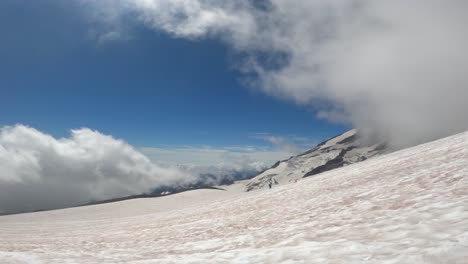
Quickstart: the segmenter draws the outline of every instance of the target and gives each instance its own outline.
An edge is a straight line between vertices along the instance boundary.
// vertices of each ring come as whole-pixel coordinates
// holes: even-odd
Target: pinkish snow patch
[[[468,255],[468,132],[437,141],[372,159],[269,190],[244,193],[242,183],[226,187],[227,191],[205,190],[194,191],[187,194],[62,210],[0,217],[0,263],[254,263],[467,263]]]

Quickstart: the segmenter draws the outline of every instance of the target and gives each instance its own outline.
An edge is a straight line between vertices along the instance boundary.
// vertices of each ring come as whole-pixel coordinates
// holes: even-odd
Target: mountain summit
[[[250,191],[258,189],[267,188],[270,182],[273,184],[283,184],[297,181],[301,178],[312,176],[323,172],[365,160],[372,157],[388,152],[384,143],[372,144],[366,144],[361,140],[356,130],[353,129],[346,132],[321,143],[315,147],[301,154],[282,161],[275,163],[271,168],[264,171],[249,181],[246,186],[246,191]]]

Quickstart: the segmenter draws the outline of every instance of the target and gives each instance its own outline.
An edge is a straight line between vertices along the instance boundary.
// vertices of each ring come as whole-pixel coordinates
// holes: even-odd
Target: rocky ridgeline
[[[283,184],[297,181],[301,178],[312,176],[323,172],[365,160],[380,154],[388,152],[384,144],[365,144],[360,140],[356,130],[353,129],[321,143],[312,149],[304,153],[276,163],[271,168],[266,170],[250,180],[246,185],[246,191],[250,191],[258,189],[267,188],[270,182],[273,184]]]

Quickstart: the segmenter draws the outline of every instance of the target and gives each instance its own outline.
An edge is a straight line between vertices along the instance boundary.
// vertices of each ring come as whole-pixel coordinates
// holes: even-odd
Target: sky
[[[101,41],[92,36],[90,25],[84,18],[85,14],[73,10],[74,4],[65,4],[60,1],[2,1],[0,20],[3,34],[0,52],[2,59],[0,63],[2,97],[0,125],[26,124],[57,137],[67,137],[70,129],[86,127],[123,139],[137,147],[166,146],[210,146],[219,147],[249,145],[268,146],[268,142],[254,135],[262,133],[291,138],[309,138],[303,148],[342,131],[344,127],[315,118],[313,111],[254,90],[243,83],[244,76],[233,68],[230,62],[233,56],[225,45],[213,39],[186,40],[137,25],[128,39]]]
[[[0,94],[0,191],[3,195],[0,210],[28,210],[58,207],[83,202],[84,198],[102,199],[144,192],[156,187],[194,182],[201,173],[254,172],[307,149],[325,139],[355,127],[362,141],[385,143],[392,149],[400,149],[468,130],[468,88],[468,32],[466,28],[468,2],[460,0],[373,1],[367,0],[81,0],[58,1],[5,0],[0,2]],[[25,202],[16,202],[19,194]]]
[[[263,93],[247,84],[249,76],[236,69],[236,55],[223,43],[213,38],[185,39],[135,23],[127,36],[110,37],[96,28],[102,27],[88,16],[89,12],[80,1],[27,1],[8,0],[0,2],[0,90],[2,101],[0,105],[0,189],[1,193],[0,212],[18,212],[61,207],[145,192],[159,186],[192,183],[200,173],[213,173],[220,177],[229,172],[254,174],[277,161],[299,153],[327,138],[348,129],[345,125],[332,124],[315,116],[313,108],[304,108],[292,102]],[[88,138],[94,145],[87,144],[82,138]]]

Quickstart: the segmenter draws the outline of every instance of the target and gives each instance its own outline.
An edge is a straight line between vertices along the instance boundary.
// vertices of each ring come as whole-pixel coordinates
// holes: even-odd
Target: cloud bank
[[[214,185],[253,176],[278,160],[287,157],[291,154],[275,147],[231,147],[217,148],[207,147],[199,148],[189,147],[167,148],[135,148],[123,141],[87,128],[72,130],[69,138],[56,138],[30,127],[22,125],[0,127],[0,214],[60,208],[85,204],[91,202],[145,193],[158,189],[177,187]]]
[[[267,147],[242,146],[232,147],[221,147],[217,148],[205,146],[205,147],[189,147],[158,148],[156,147],[147,147],[138,149],[145,155],[155,162],[161,162],[166,165],[177,166],[182,164],[190,166],[198,166],[202,167],[215,166],[226,168],[228,167],[241,170],[246,168],[261,169],[265,166],[271,165],[279,159],[292,154],[278,149],[278,150]]]
[[[193,181],[196,177],[173,168],[165,168],[156,164],[125,142],[86,128],[71,131],[71,137],[58,139],[32,128],[20,125],[10,127],[3,127],[0,131],[0,212],[17,212],[57,208],[82,204],[95,200],[100,200],[137,194],[149,191],[154,188],[164,186],[175,186]]]
[[[396,1],[392,0],[375,1],[371,0],[263,0],[259,1],[195,0],[123,0],[115,1],[83,1],[90,14],[112,32],[129,29],[118,25],[130,25],[129,21],[135,21],[155,30],[169,33],[176,37],[189,39],[208,38],[218,38],[226,43],[244,59],[240,70],[255,74],[256,78],[250,82],[267,93],[315,108],[319,117],[335,122],[350,123],[369,139],[385,140],[395,147],[413,145],[468,129],[468,104],[464,101],[468,96],[468,32],[465,28],[468,22],[465,12],[468,8],[468,2],[460,0],[443,1],[433,0]]]
[[[215,184],[228,180],[236,180],[243,179],[257,175],[261,171],[273,165],[276,161],[284,159],[301,151],[291,153],[289,149],[284,149],[274,144],[271,146],[240,146],[218,147],[211,147],[207,146],[203,147],[179,147],[165,148],[149,147],[141,148],[140,151],[156,163],[165,166],[171,166],[195,175],[210,175],[214,176]]]

